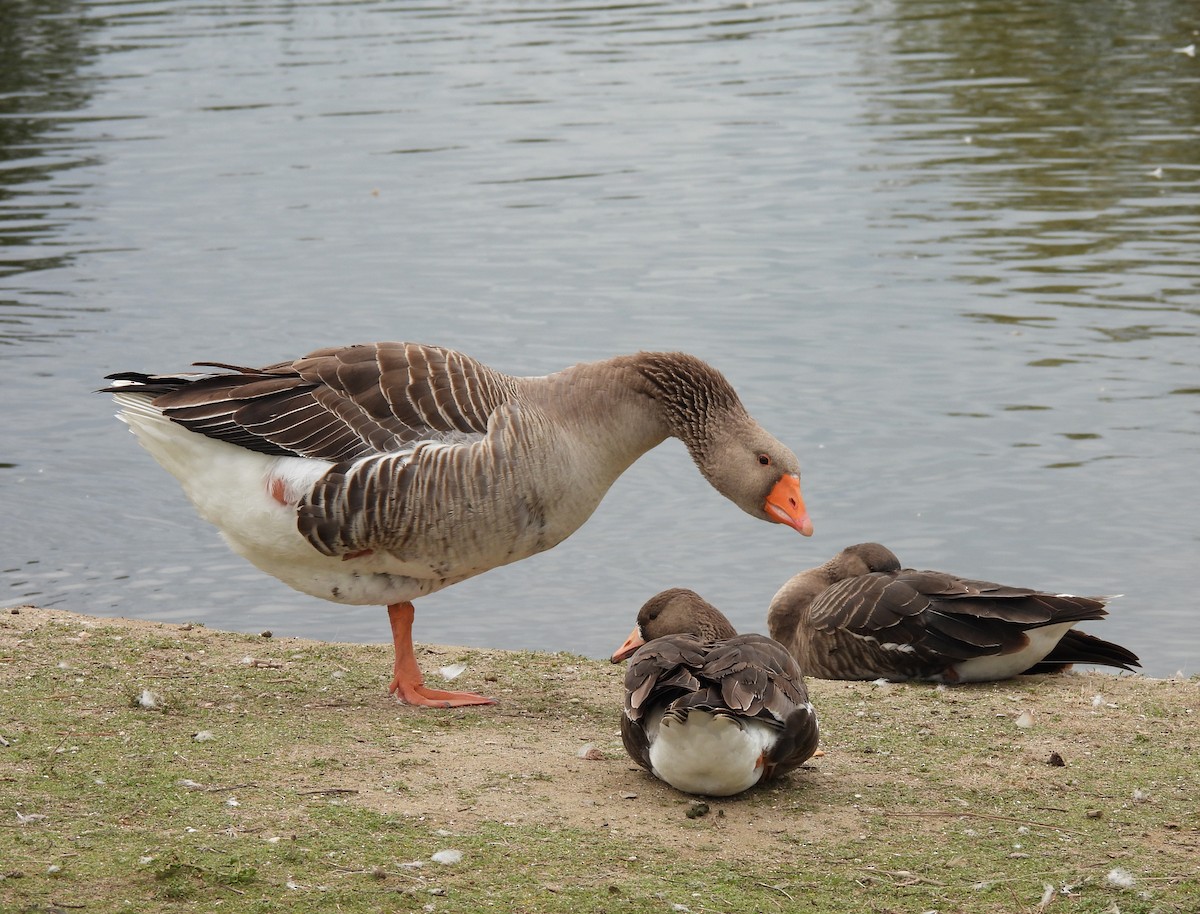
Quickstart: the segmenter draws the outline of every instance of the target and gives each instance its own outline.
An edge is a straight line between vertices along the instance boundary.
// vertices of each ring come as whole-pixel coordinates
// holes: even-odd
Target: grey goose
[[[387,605],[395,653],[390,691],[407,704],[446,706],[493,703],[481,695],[427,688],[412,651],[412,600],[476,575],[554,547],[587,520],[612,484],[636,459],[671,435],[682,440],[700,471],[712,486],[752,516],[812,535],[812,525],[801,497],[797,457],[753,420],[724,376],[700,359],[683,353],[647,352],[576,365],[544,377],[505,375],[458,351],[403,341],[320,349],[303,357],[253,369],[205,361],[196,364],[216,371],[159,375],[130,371],[107,376],[122,419],[159,463],[176,477],[199,514],[217,527],[235,552],[297,590],[338,603]]]
[[[968,579],[942,572],[904,569],[895,555],[877,542],[849,546],[829,561],[792,577],[775,595],[768,610],[768,630],[794,654],[807,676],[840,680],[926,680],[952,683],[999,680],[1025,673],[1053,672],[1073,663],[1102,664],[1130,671],[1140,664],[1136,655],[1125,648],[1073,629],[1076,623],[1104,618],[1106,598],[1047,592]]]
[[[789,772],[814,755],[818,744],[818,719],[807,694],[800,668],[782,645],[760,634],[739,635],[724,614],[691,590],[677,588],[654,595],[639,611],[637,625],[625,643],[611,657],[614,664],[629,658],[625,679],[625,709],[621,721],[622,740],[629,755],[642,767],[675,788],[691,794],[730,796]]]

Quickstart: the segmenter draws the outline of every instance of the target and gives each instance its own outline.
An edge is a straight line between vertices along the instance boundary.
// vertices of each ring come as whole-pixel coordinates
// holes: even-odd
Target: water
[[[569,4],[542,2],[75,3],[0,3],[0,369],[4,433],[0,451],[0,601],[334,640],[386,641],[383,609],[339,607],[294,593],[231,555],[92,391],[115,369],[177,370],[200,358],[261,365],[334,343],[407,338],[457,347],[505,371],[534,374],[635,349],[687,349],[719,365],[760,420],[799,453],[817,536],[809,540],[747,518],[707,488],[676,441],[657,449],[622,478],[589,524],[557,549],[418,601],[416,635],[422,641],[607,654],[623,639],[642,600],[666,586],[694,586],[743,627],[762,630],[767,601],[787,576],[865,538],[887,542],[906,564],[1067,591],[1125,594],[1094,632],[1136,649],[1151,675],[1200,672],[1197,455],[1200,450],[1200,61],[1183,50],[1200,38],[1191,2],[1074,3],[1069,0]]]

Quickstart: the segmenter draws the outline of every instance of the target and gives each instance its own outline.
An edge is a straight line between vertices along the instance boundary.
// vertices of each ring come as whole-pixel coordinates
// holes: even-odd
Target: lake
[[[454,347],[512,374],[543,374],[576,362],[645,349],[690,350],[723,370],[758,419],[800,455],[814,538],[750,519],[709,489],[675,440],[654,451],[622,477],[589,523],[559,548],[417,601],[417,641],[608,654],[625,636],[642,601],[667,586],[694,587],[743,628],[763,630],[767,602],[787,577],[865,539],[886,542],[907,565],[1060,591],[1119,595],[1109,619],[1084,628],[1139,652],[1150,675],[1200,674],[1200,69],[1194,2],[1077,3],[1072,0],[721,2],[105,2],[0,3],[0,375],[4,431],[0,452],[0,602],[346,641],[387,642],[384,609],[337,606],[295,593],[232,555],[94,392],[113,370],[180,371],[197,359],[263,365],[337,343],[400,338]]]

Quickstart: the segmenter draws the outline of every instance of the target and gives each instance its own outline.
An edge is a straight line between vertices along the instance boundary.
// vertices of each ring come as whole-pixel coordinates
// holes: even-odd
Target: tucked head
[[[901,570],[901,564],[895,554],[879,543],[870,542],[848,546],[826,564],[832,573],[830,577],[835,581],[875,572],[897,572]]]
[[[788,646],[794,652],[807,641],[809,629],[806,621],[813,602],[830,587],[842,581],[875,572],[899,572],[902,565],[892,552],[878,543],[862,543],[846,547],[823,564],[798,573],[784,583],[772,599],[767,616],[768,630],[771,637]]]
[[[639,611],[636,626],[624,643],[611,657],[613,664],[625,660],[644,644],[657,638],[679,634],[693,634],[705,641],[717,641],[734,637],[738,632],[722,613],[692,590],[680,588],[674,588],[659,593],[646,602]]]

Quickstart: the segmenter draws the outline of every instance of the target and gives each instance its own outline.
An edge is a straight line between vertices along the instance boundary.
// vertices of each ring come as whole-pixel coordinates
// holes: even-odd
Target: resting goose
[[[797,664],[782,645],[757,633],[740,636],[722,613],[690,589],[670,589],[654,596],[639,610],[637,627],[611,658],[614,664],[632,656],[625,677],[626,699],[620,728],[627,753],[641,766],[675,788],[688,793],[717,796],[730,796],[796,768],[816,752],[819,724]]]
[[[1137,656],[1123,647],[1074,630],[1075,623],[1105,617],[1105,598],[1056,594],[962,578],[942,572],[904,569],[894,554],[878,543],[849,546],[827,563],[796,575],[777,592],[767,613],[770,635],[788,647],[808,675],[829,679],[962,682],[1000,680],[1024,673],[1050,672],[1077,662],[1107,665],[1129,670],[1139,665]]]
[[[484,696],[426,688],[412,649],[413,599],[553,547],[584,523],[621,472],[670,435],[681,439],[708,482],[751,516],[813,533],[800,491],[798,463],[794,454],[753,420],[726,379],[703,361],[683,353],[646,353],[581,364],[544,377],[507,376],[453,350],[399,341],[321,349],[306,356],[256,369],[205,362],[222,372],[158,376],[129,371],[107,376],[122,419],[159,463],[177,478],[200,515],[218,527],[234,551],[299,591],[339,603],[387,605],[396,654],[390,691],[408,704],[443,706],[494,703]]]

